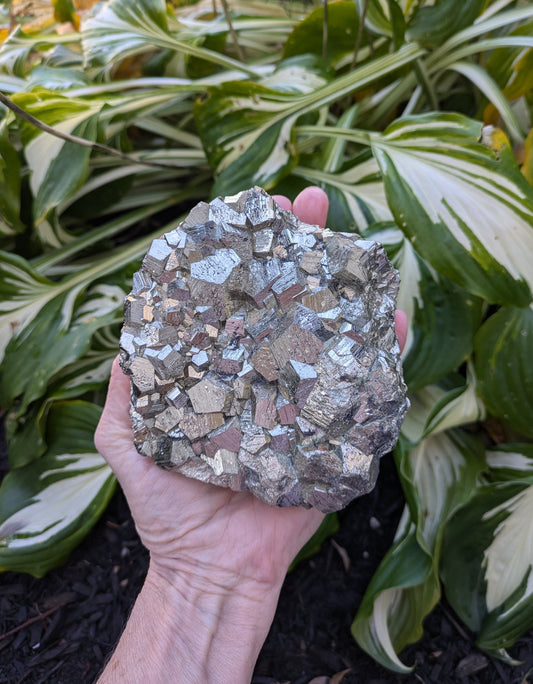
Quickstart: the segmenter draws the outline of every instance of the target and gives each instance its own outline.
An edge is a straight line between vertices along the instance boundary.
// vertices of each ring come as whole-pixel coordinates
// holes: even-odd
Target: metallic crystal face
[[[379,458],[395,446],[408,405],[393,317],[400,276],[388,261],[382,247],[355,234],[338,233],[303,223],[291,213],[281,209],[264,190],[256,188],[231,197],[198,204],[176,229],[153,241],[125,303],[125,319],[121,339],[121,364],[131,379],[131,413],[137,449],[162,467],[213,484],[251,493],[269,504],[278,506],[311,505],[326,513],[341,509],[354,498],[371,490],[377,477]]]

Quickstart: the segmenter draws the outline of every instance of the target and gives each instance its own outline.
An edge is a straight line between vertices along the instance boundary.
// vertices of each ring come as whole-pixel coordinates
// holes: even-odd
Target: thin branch
[[[322,56],[323,60],[327,62],[328,50],[328,0],[323,0],[323,6],[324,10],[323,19],[323,35]]]
[[[61,603],[52,608],[27,620],[23,623],[4,633],[0,634],[0,641],[10,637],[30,625],[34,623],[44,619],[48,617],[65,605],[65,603]]]
[[[228,5],[226,0],[221,0],[226,20],[228,24],[229,29],[237,54],[241,62],[245,62],[245,56],[243,50],[240,45],[238,41],[238,37],[233,25]]]
[[[358,53],[361,45],[367,11],[369,3],[369,0],[364,0],[362,11],[359,20],[358,32],[357,34],[351,66],[352,69],[354,69],[357,63]]]
[[[119,158],[126,161],[151,167],[168,169],[173,167],[172,165],[164,164],[142,160],[119,151],[106,145],[89,141],[85,139],[62,132],[48,125],[27,112],[14,103],[12,100],[0,92],[0,102],[17,116],[36,128],[57,138],[97,151]]]

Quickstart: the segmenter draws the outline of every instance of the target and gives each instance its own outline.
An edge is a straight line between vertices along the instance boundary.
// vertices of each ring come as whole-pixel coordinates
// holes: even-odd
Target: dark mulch
[[[419,643],[404,650],[403,661],[416,665],[413,675],[399,677],[376,665],[352,640],[349,628],[368,581],[391,542],[402,507],[401,493],[392,462],[385,458],[377,489],[373,493],[355,502],[341,514],[341,529],[315,557],[301,564],[286,580],[273,626],[259,658],[253,684],[273,684],[279,682],[306,684],[315,677],[332,675],[349,669],[342,682],[375,684],[401,682],[519,683],[533,679],[533,632],[520,640],[513,650],[513,655],[524,663],[514,669],[488,657],[475,648],[472,637],[457,621],[448,607],[442,605],[427,619],[425,636]],[[117,641],[147,569],[147,554],[140,544],[123,495],[118,492],[101,520],[87,539],[73,554],[67,564],[40,580],[14,573],[0,574],[0,683],[65,684],[94,681]]]

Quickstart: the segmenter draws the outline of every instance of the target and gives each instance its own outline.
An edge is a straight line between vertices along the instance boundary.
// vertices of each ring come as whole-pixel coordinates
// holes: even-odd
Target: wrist
[[[250,682],[257,657],[270,628],[275,613],[283,578],[275,582],[264,582],[211,569],[212,573],[207,576],[199,568],[197,573],[183,572],[169,574],[167,570],[163,572],[155,562],[151,564],[146,580],[147,589],[164,608],[165,622],[165,634],[168,641],[167,654],[177,656],[175,665],[183,668],[185,661],[189,670],[187,676],[183,676],[183,682],[213,683],[230,681],[236,684]],[[173,678],[174,682],[181,682],[180,678]]]
[[[104,684],[127,681],[132,683],[149,681],[154,684],[172,682],[179,684],[206,684],[230,681],[236,684],[246,684],[250,681],[257,656],[267,634],[274,615],[281,584],[274,586],[217,574],[207,578],[199,572],[195,575],[168,570],[151,561],[145,582],[120,642],[99,683]]]

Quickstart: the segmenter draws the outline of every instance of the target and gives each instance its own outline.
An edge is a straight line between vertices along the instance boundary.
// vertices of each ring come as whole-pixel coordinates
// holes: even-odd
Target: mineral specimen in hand
[[[219,486],[249,491],[268,504],[281,506],[310,505],[324,512],[338,510],[374,486],[380,457],[394,446],[408,405],[394,326],[394,311],[399,279],[380,245],[353,234],[337,233],[304,223],[279,207],[267,193],[257,187],[233,197],[198,204],[176,229],[153,241],[125,304],[125,321],[121,337],[122,367],[132,380],[131,413],[137,449],[164,468]]]

